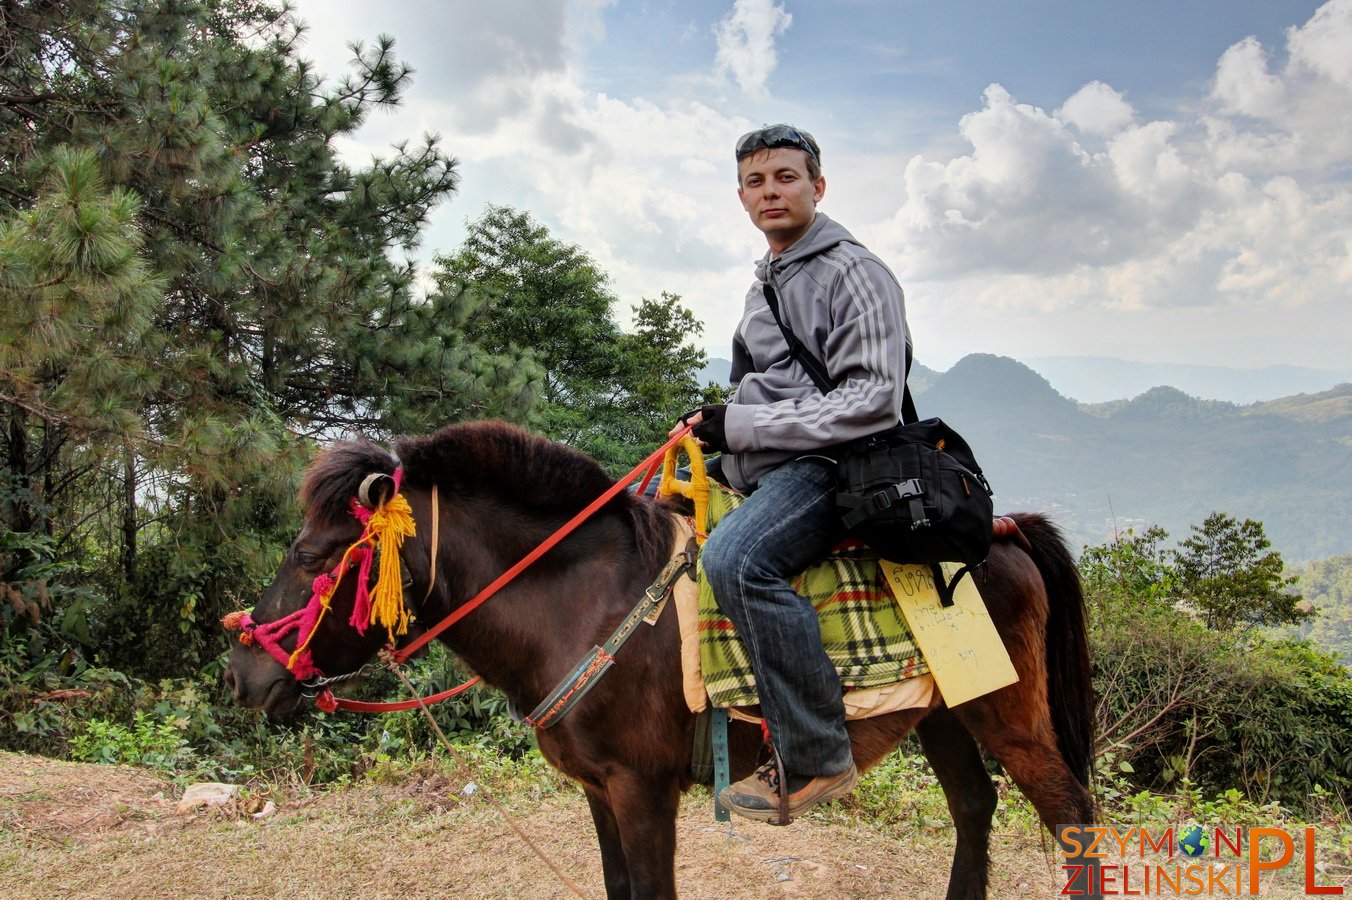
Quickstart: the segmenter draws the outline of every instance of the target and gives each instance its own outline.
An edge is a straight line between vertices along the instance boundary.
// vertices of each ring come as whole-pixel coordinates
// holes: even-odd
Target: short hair
[[[737,163],[761,150],[784,148],[798,149],[805,153],[809,177],[814,181],[821,176],[821,154],[819,146],[811,134],[794,126],[781,123],[760,128],[744,134],[737,142],[735,152]]]

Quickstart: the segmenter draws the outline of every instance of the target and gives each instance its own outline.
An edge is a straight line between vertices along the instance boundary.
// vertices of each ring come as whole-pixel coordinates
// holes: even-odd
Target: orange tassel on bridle
[[[310,654],[310,644],[322,621],[331,608],[331,602],[343,577],[354,565],[359,569],[352,616],[348,622],[362,635],[370,625],[384,626],[391,644],[408,630],[411,615],[404,603],[401,550],[405,538],[416,535],[416,527],[409,502],[399,491],[403,472],[399,467],[392,475],[395,491],[391,499],[371,510],[354,497],[350,502],[350,513],[363,524],[363,533],[345,552],[341,560],[333,570],[315,577],[309,602],[298,610],[273,622],[255,623],[250,612],[239,611],[228,614],[221,620],[225,628],[239,631],[239,641],[246,645],[259,644],[299,679],[321,675]],[[287,652],[279,642],[293,631],[299,633],[295,651]],[[379,567],[373,588],[370,579],[372,563],[378,555]]]

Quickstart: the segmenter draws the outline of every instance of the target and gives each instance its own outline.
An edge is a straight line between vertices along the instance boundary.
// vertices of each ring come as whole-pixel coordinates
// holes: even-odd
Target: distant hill
[[[1117,531],[1159,523],[1177,540],[1214,510],[1263,522],[1266,533],[1289,563],[1352,553],[1352,531],[1344,527],[1352,501],[1352,384],[1245,405],[1197,396],[1171,386],[1152,386],[1129,398],[1091,404],[1069,399],[1029,365],[1004,357],[974,353],[944,373],[914,365],[910,381],[921,417],[941,416],[970,442],[995,490],[998,510],[1048,510],[1077,545],[1103,543]],[[709,370],[726,383],[728,360],[711,360]]]
[[[711,357],[697,376],[698,381],[702,384],[709,382],[713,382],[720,385],[728,385],[731,363],[729,359],[717,357]]]
[[[1170,386],[1195,397],[1241,403],[1265,401],[1290,395],[1323,391],[1341,382],[1352,382],[1352,368],[1334,371],[1286,365],[1249,368],[1198,365],[1185,363],[1165,364],[1142,363],[1107,357],[1058,356],[1029,358],[1023,362],[1046,377],[1058,391],[1080,402],[1094,403],[1131,398],[1157,386]]]
[[[1046,379],[1015,359],[975,354],[960,360],[917,399],[921,416],[940,415],[968,439],[996,490],[998,508],[1050,510],[1078,543],[1101,543],[1118,530],[1157,522],[1179,539],[1214,510],[1262,521],[1267,535],[1290,562],[1352,552],[1352,533],[1346,529],[1347,508],[1352,504],[1352,386],[1247,406],[1196,398],[1170,387],[1153,388],[1128,401],[1082,406],[1057,393]]]
[[[1275,414],[1310,423],[1328,423],[1336,428],[1341,426],[1343,434],[1347,434],[1349,425],[1352,421],[1352,384],[1342,384],[1333,389],[1312,394],[1302,394],[1292,397],[1286,397],[1246,408],[1245,414]]]

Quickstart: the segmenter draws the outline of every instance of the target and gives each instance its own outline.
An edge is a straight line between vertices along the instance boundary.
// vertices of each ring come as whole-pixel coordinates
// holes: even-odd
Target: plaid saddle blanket
[[[856,541],[836,548],[824,560],[802,573],[793,582],[795,589],[813,603],[818,612],[824,648],[847,689],[873,688],[896,684],[929,670],[895,601],[880,572],[877,555]],[[759,702],[749,657],[731,622],[722,615],[701,566],[699,573],[699,603],[698,620],[701,668],[711,704],[720,707],[753,705]],[[722,516],[741,504],[742,496],[715,483],[710,494],[708,532]]]

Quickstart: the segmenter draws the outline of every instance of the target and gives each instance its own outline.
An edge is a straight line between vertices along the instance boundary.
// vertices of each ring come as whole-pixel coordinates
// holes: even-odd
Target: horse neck
[[[632,522],[612,511],[594,517],[460,621],[438,636],[460,659],[519,705],[534,704],[576,665],[583,655],[604,639],[636,601],[662,563],[644,562],[634,539]],[[479,592],[551,535],[559,523],[534,520],[519,513],[443,503],[437,586],[419,618],[430,626]]]

